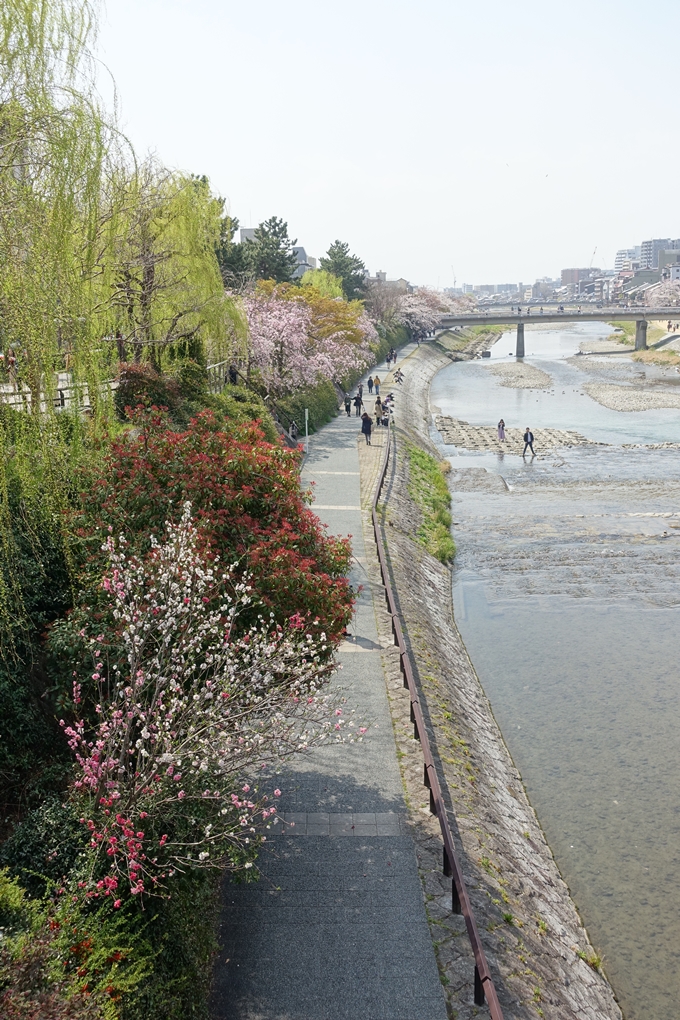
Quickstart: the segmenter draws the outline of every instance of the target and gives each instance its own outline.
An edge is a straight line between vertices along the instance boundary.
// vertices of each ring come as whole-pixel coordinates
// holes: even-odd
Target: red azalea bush
[[[169,429],[167,417],[154,410],[136,413],[137,437],[128,435],[111,445],[97,474],[88,478],[87,491],[83,493],[78,530],[99,577],[103,568],[101,546],[110,533],[126,535],[131,554],[146,554],[151,536],[162,538],[166,521],[178,523],[186,500],[191,502],[193,516],[206,547],[226,565],[238,561],[240,570],[250,575],[255,594],[282,624],[296,613],[310,620],[310,629],[316,634],[324,632],[331,643],[337,643],[352,615],[353,595],[347,577],[351,553],[349,540],[329,536],[307,505],[300,488],[298,452],[267,442],[256,423],[233,427],[227,434],[210,411],[202,412],[183,432]]]
[[[127,417],[127,409],[142,406],[161,406],[173,409],[180,403],[182,396],[177,381],[167,376],[160,375],[151,364],[122,363],[120,367],[118,387],[115,392],[114,399],[117,414],[122,420]]]

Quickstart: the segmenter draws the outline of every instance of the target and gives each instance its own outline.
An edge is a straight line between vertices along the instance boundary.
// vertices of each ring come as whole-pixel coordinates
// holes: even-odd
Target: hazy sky
[[[108,0],[102,19],[99,52],[117,82],[122,125],[140,152],[154,151],[167,165],[206,175],[245,227],[279,214],[310,255],[321,256],[335,237],[347,241],[372,270],[440,287],[466,283],[529,281],[574,266],[595,265],[612,268],[615,251],[650,237],[680,237],[680,205],[677,194],[680,104],[675,67],[680,21],[679,0],[540,0],[354,0],[287,3],[259,0]]]

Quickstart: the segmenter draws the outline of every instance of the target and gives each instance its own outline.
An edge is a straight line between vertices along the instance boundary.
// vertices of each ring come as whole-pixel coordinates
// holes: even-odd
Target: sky
[[[273,215],[281,216],[309,255],[320,257],[336,237],[347,242],[371,270],[440,288],[471,283],[530,282],[572,266],[612,268],[616,250],[653,237],[680,237],[680,208],[675,185],[680,149],[674,53],[680,30],[680,4],[675,0],[561,0],[467,0],[350,0],[294,4],[271,0],[107,0],[101,19],[98,56],[116,84],[120,123],[140,154],[153,153],[169,167],[206,175],[243,226],[252,226]],[[111,97],[104,72],[100,91]]]

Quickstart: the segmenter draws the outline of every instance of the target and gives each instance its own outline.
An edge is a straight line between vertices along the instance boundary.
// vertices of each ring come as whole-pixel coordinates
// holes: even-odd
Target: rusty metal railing
[[[443,841],[443,871],[445,876],[452,878],[452,912],[463,915],[475,960],[474,985],[474,1003],[480,1006],[487,1002],[492,1020],[503,1020],[503,1015],[477,928],[454,845],[453,838],[429,741],[411,660],[405,644],[402,628],[391,585],[378,521],[377,508],[387,471],[392,440],[392,429],[390,428],[385,445],[380,473],[372,504],[372,520],[380,567],[394,637],[400,653],[400,666],[404,679],[404,687],[408,689],[410,698],[410,714],[414,729],[414,737],[420,741],[424,759],[424,784],[430,791],[430,812],[438,817]]]

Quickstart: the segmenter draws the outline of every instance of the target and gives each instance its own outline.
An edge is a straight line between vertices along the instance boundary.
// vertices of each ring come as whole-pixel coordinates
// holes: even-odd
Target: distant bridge
[[[577,321],[636,321],[635,350],[647,350],[646,336],[648,320],[671,320],[680,321],[680,306],[654,309],[648,308],[604,308],[586,307],[581,310],[571,309],[560,311],[553,308],[542,313],[532,305],[525,310],[511,312],[487,311],[455,315],[443,315],[440,320],[440,329],[447,329],[457,326],[485,325],[508,326],[513,327],[516,323],[517,333],[516,357],[525,357],[524,328],[526,323],[547,323]]]

